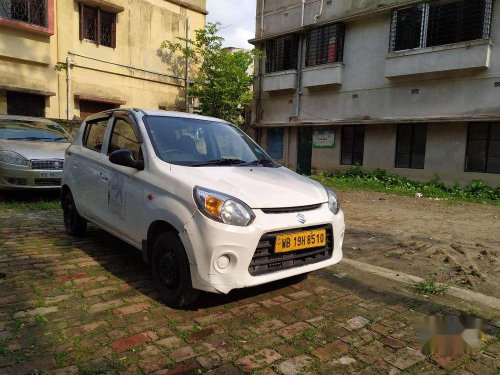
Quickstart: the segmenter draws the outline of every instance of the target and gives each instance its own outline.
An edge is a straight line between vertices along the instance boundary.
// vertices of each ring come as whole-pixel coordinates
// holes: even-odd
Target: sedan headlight
[[[237,226],[247,226],[254,220],[255,216],[251,209],[243,202],[233,197],[207,189],[196,186],[193,192],[195,201],[199,209],[204,215],[213,220],[227,224]]]
[[[0,161],[4,163],[21,166],[27,166],[29,165],[29,161],[23,156],[22,155],[12,151],[7,151],[3,150],[5,151],[0,151]]]
[[[325,189],[328,195],[328,204],[329,208],[335,215],[339,213],[340,209],[340,202],[337,195],[330,189],[326,187],[325,188]]]

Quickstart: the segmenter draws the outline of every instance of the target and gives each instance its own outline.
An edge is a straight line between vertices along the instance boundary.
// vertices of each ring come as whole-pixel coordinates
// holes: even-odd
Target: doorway
[[[41,95],[19,92],[11,91],[7,91],[7,114],[12,115],[35,117],[45,117],[45,108],[46,100],[45,96]]]
[[[304,175],[311,175],[311,169],[312,161],[313,127],[302,127],[298,129],[298,139],[297,162],[297,173]]]

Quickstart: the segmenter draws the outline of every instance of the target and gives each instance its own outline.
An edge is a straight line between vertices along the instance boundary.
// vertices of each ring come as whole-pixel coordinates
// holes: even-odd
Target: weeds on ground
[[[461,186],[457,183],[452,186],[446,185],[437,177],[431,181],[425,183],[416,181],[403,177],[391,174],[386,171],[381,169],[377,169],[373,171],[363,171],[358,165],[341,172],[329,172],[319,174],[311,177],[322,183],[340,190],[362,190],[382,192],[404,195],[415,195],[420,194],[424,197],[440,198],[441,199],[491,203],[500,205],[500,187],[494,188],[479,180],[475,180],[466,186]]]
[[[449,287],[448,285],[442,284],[436,282],[434,276],[428,276],[425,280],[419,283],[414,284],[414,287],[417,292],[423,294],[444,295],[447,291]]]

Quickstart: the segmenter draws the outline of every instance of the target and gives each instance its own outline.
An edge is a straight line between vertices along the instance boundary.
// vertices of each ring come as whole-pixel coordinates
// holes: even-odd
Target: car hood
[[[44,159],[64,159],[65,150],[69,147],[69,143],[42,142],[30,141],[22,141],[0,140],[0,150],[7,150],[16,152],[22,155],[29,160]]]
[[[174,169],[180,168],[179,172],[184,176],[191,176],[190,181],[193,186],[199,186],[233,196],[243,201],[253,209],[299,207],[324,203],[328,201],[327,193],[321,184],[308,178],[302,176],[284,167],[277,168],[257,167],[178,167]]]

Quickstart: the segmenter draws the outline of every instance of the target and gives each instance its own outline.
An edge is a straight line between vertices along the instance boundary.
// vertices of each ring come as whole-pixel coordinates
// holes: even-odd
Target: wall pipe
[[[190,112],[190,108],[189,101],[190,100],[189,95],[190,78],[189,65],[190,63],[189,54],[186,55],[185,77],[185,112],[188,113]],[[189,35],[190,31],[190,17],[187,17],[186,22],[186,49],[189,53],[190,45]]]
[[[66,110],[67,116],[67,120],[70,120],[71,110],[71,102],[72,84],[72,80],[71,71],[73,64],[69,53],[66,59],[66,74],[67,88],[66,92],[67,100],[67,106]]]
[[[321,16],[323,11],[324,1],[325,0],[321,0],[320,9],[319,8],[319,13],[314,16],[314,23],[316,23]]]
[[[264,20],[265,4],[265,0],[261,0],[262,5],[261,10],[261,23],[260,36],[263,37],[264,35],[265,28],[264,25]]]
[[[302,67],[304,38],[301,32],[299,39],[298,63],[297,72],[297,85],[296,102],[296,106],[295,117],[298,119],[300,116],[301,99],[302,91]],[[305,0],[302,0],[301,28],[304,27],[305,21],[304,22],[305,16]]]

